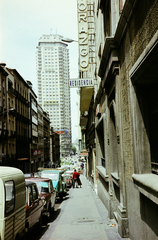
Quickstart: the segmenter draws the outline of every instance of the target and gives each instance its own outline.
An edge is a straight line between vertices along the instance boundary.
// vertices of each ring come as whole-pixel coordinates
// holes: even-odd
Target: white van
[[[9,167],[1,167],[0,165],[0,240],[16,240],[20,238],[21,236],[25,234],[25,224],[26,204],[26,197],[25,180],[24,175],[21,170],[15,168]]]

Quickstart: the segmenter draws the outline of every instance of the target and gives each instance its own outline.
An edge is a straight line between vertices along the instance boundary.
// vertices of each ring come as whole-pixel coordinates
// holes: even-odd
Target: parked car
[[[56,195],[56,191],[53,186],[52,180],[48,178],[32,177],[30,178],[26,178],[25,181],[27,182],[31,181],[36,183],[40,196],[44,203],[44,207],[43,212],[42,214],[48,216],[46,217],[50,217],[51,214],[54,209],[55,205]]]
[[[23,236],[25,233],[25,221],[26,205],[25,198],[26,200],[25,180],[24,175],[21,170],[11,167],[0,167],[0,240],[7,240],[9,239],[16,240]]]
[[[32,177],[33,177],[33,173],[25,173],[24,176],[25,178]]]
[[[26,214],[25,227],[27,232],[31,230],[32,228],[38,224],[41,228],[42,220],[43,206],[43,202],[41,198],[40,197],[37,186],[35,182],[28,181],[27,182],[25,178],[26,188]]]
[[[72,187],[73,183],[73,171],[69,170],[68,170],[63,174],[66,178],[66,184],[67,188],[68,188]]]
[[[63,175],[64,172],[65,174],[65,169],[58,169],[48,168],[46,169],[42,168],[44,169],[39,168],[40,172],[39,175],[42,177],[46,178],[50,178],[52,180],[54,188],[55,188],[56,192],[56,197],[60,198],[62,200],[64,196],[66,196],[67,191],[66,190],[66,177],[61,175]]]
[[[72,176],[68,174],[66,174],[66,184],[67,188],[68,188],[72,187],[72,185],[73,181],[72,183],[73,179],[72,181]]]

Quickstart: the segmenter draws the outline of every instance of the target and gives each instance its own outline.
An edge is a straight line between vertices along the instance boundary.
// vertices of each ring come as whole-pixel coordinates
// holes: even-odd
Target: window
[[[32,200],[33,202],[32,190],[31,186],[28,187],[29,195],[29,205],[31,205]],[[27,196],[27,195],[26,194],[26,196]],[[26,200],[27,202],[27,199]]]
[[[156,174],[158,174],[158,155],[157,150],[158,132],[158,128],[157,124],[158,118],[158,104],[157,106],[158,98],[157,92],[158,82],[153,84],[139,85],[135,86],[135,90],[136,92],[139,105],[138,105],[140,110],[141,116],[137,116],[140,118],[138,119],[143,119],[143,121],[141,120],[143,124],[144,122],[144,129],[146,129],[146,133],[147,139],[149,139],[150,150],[151,162],[152,172]],[[140,126],[138,129],[142,131],[143,133],[143,128],[142,130]],[[144,146],[144,153],[146,148]]]
[[[152,172],[158,174],[158,154],[157,150],[158,132],[158,128],[157,124],[158,120],[158,107],[157,102],[158,104],[158,98],[157,91],[158,83],[155,87],[155,85],[148,88],[148,93],[150,97],[149,115],[149,124],[150,142],[151,158]]]
[[[7,183],[6,181],[4,185],[5,187],[5,213],[6,215],[10,213],[14,208],[15,204],[15,195],[14,182],[12,181],[7,181]]]
[[[158,129],[157,121],[158,119],[158,96],[156,91],[158,87],[157,68],[156,64],[158,60],[157,50],[157,46],[155,43],[155,38],[151,40],[146,48],[148,52],[144,51],[140,56],[130,71],[130,76],[132,83],[130,91],[131,95],[131,104],[133,135],[134,157],[134,173],[137,174],[153,173],[158,175],[158,156],[157,151]]]
[[[39,199],[38,198],[38,196],[37,191],[35,185],[32,186],[33,200]]]
[[[115,93],[115,89],[114,89],[109,98],[109,113],[110,117],[109,122],[110,134],[109,138],[110,144],[110,153],[112,161],[111,160],[112,167],[111,165],[112,172],[118,172],[118,154],[117,143],[118,145],[117,136],[117,131],[116,127],[117,125],[115,117],[116,117],[116,113]]]

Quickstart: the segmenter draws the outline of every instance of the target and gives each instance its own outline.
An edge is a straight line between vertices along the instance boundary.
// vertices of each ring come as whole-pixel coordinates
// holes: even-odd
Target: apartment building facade
[[[30,148],[30,159],[31,167],[30,171],[33,172],[37,170],[39,166],[38,157],[40,153],[39,149],[38,148],[38,108],[37,97],[35,93],[32,88],[32,84],[30,81],[26,81],[28,85],[29,106],[29,117],[30,121],[29,128]]]
[[[47,167],[51,159],[50,158],[50,121],[49,116],[44,110],[43,112],[43,132],[44,140],[43,138],[44,142],[44,166]]]
[[[44,137],[43,122],[43,111],[42,107],[38,104],[37,109],[38,107],[38,161],[39,167],[45,166],[44,165]]]
[[[64,155],[69,153],[71,149],[71,108],[70,99],[69,76],[69,51],[66,44],[62,41],[62,36],[58,35],[54,35],[42,35],[39,41],[37,48],[37,67],[38,89],[38,99],[39,103],[46,112],[49,113],[51,125],[56,133],[60,134],[60,143],[61,147],[60,150],[61,155],[64,154]]]
[[[8,68],[14,78],[14,83],[15,103],[15,115],[16,119],[15,123],[16,129],[16,162],[15,166],[19,168],[24,172],[29,171],[29,161],[30,157],[29,152],[29,145],[30,141],[29,134],[29,106],[28,89],[28,85],[26,82],[16,69],[12,69]]]
[[[0,74],[1,72],[0,79],[0,163],[3,165],[8,164],[15,165],[16,147],[16,134],[15,115],[15,110],[14,112],[15,106],[15,101],[14,84],[14,80],[13,76],[8,69],[5,68],[5,64],[1,64],[0,69]]]
[[[49,115],[44,112],[42,108],[38,105],[37,101],[37,97],[32,88],[32,83],[29,81],[25,81],[16,69],[11,69],[5,66],[7,64],[0,64],[0,165],[16,167],[20,169],[25,173],[38,171],[38,167],[44,166],[44,163],[50,161],[50,124]]]
[[[57,167],[58,166],[59,168],[60,164],[60,135],[56,133],[53,129],[52,127],[51,137],[52,145],[52,152],[51,157],[52,155],[52,161],[53,167]]]

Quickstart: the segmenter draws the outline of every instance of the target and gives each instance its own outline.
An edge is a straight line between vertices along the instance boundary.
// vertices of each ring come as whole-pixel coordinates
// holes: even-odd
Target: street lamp
[[[75,42],[78,43],[78,41],[70,38],[63,37],[61,40],[62,41],[66,43],[72,43]],[[72,95],[72,91],[74,91],[71,89],[72,91],[71,91],[71,95]],[[73,56],[74,56],[74,52],[73,52]],[[78,78],[76,78],[77,80]],[[73,137],[71,136],[71,138]],[[71,115],[70,118],[71,118]],[[74,64],[74,63],[73,64]],[[71,97],[72,97],[72,96]],[[73,114],[74,115],[74,114]]]
[[[73,39],[67,38],[62,38],[61,40],[64,42],[70,43],[74,42],[78,42],[78,41]]]
[[[10,108],[9,110],[6,110],[0,113],[0,115],[4,114],[6,112],[14,111],[14,108]]]

